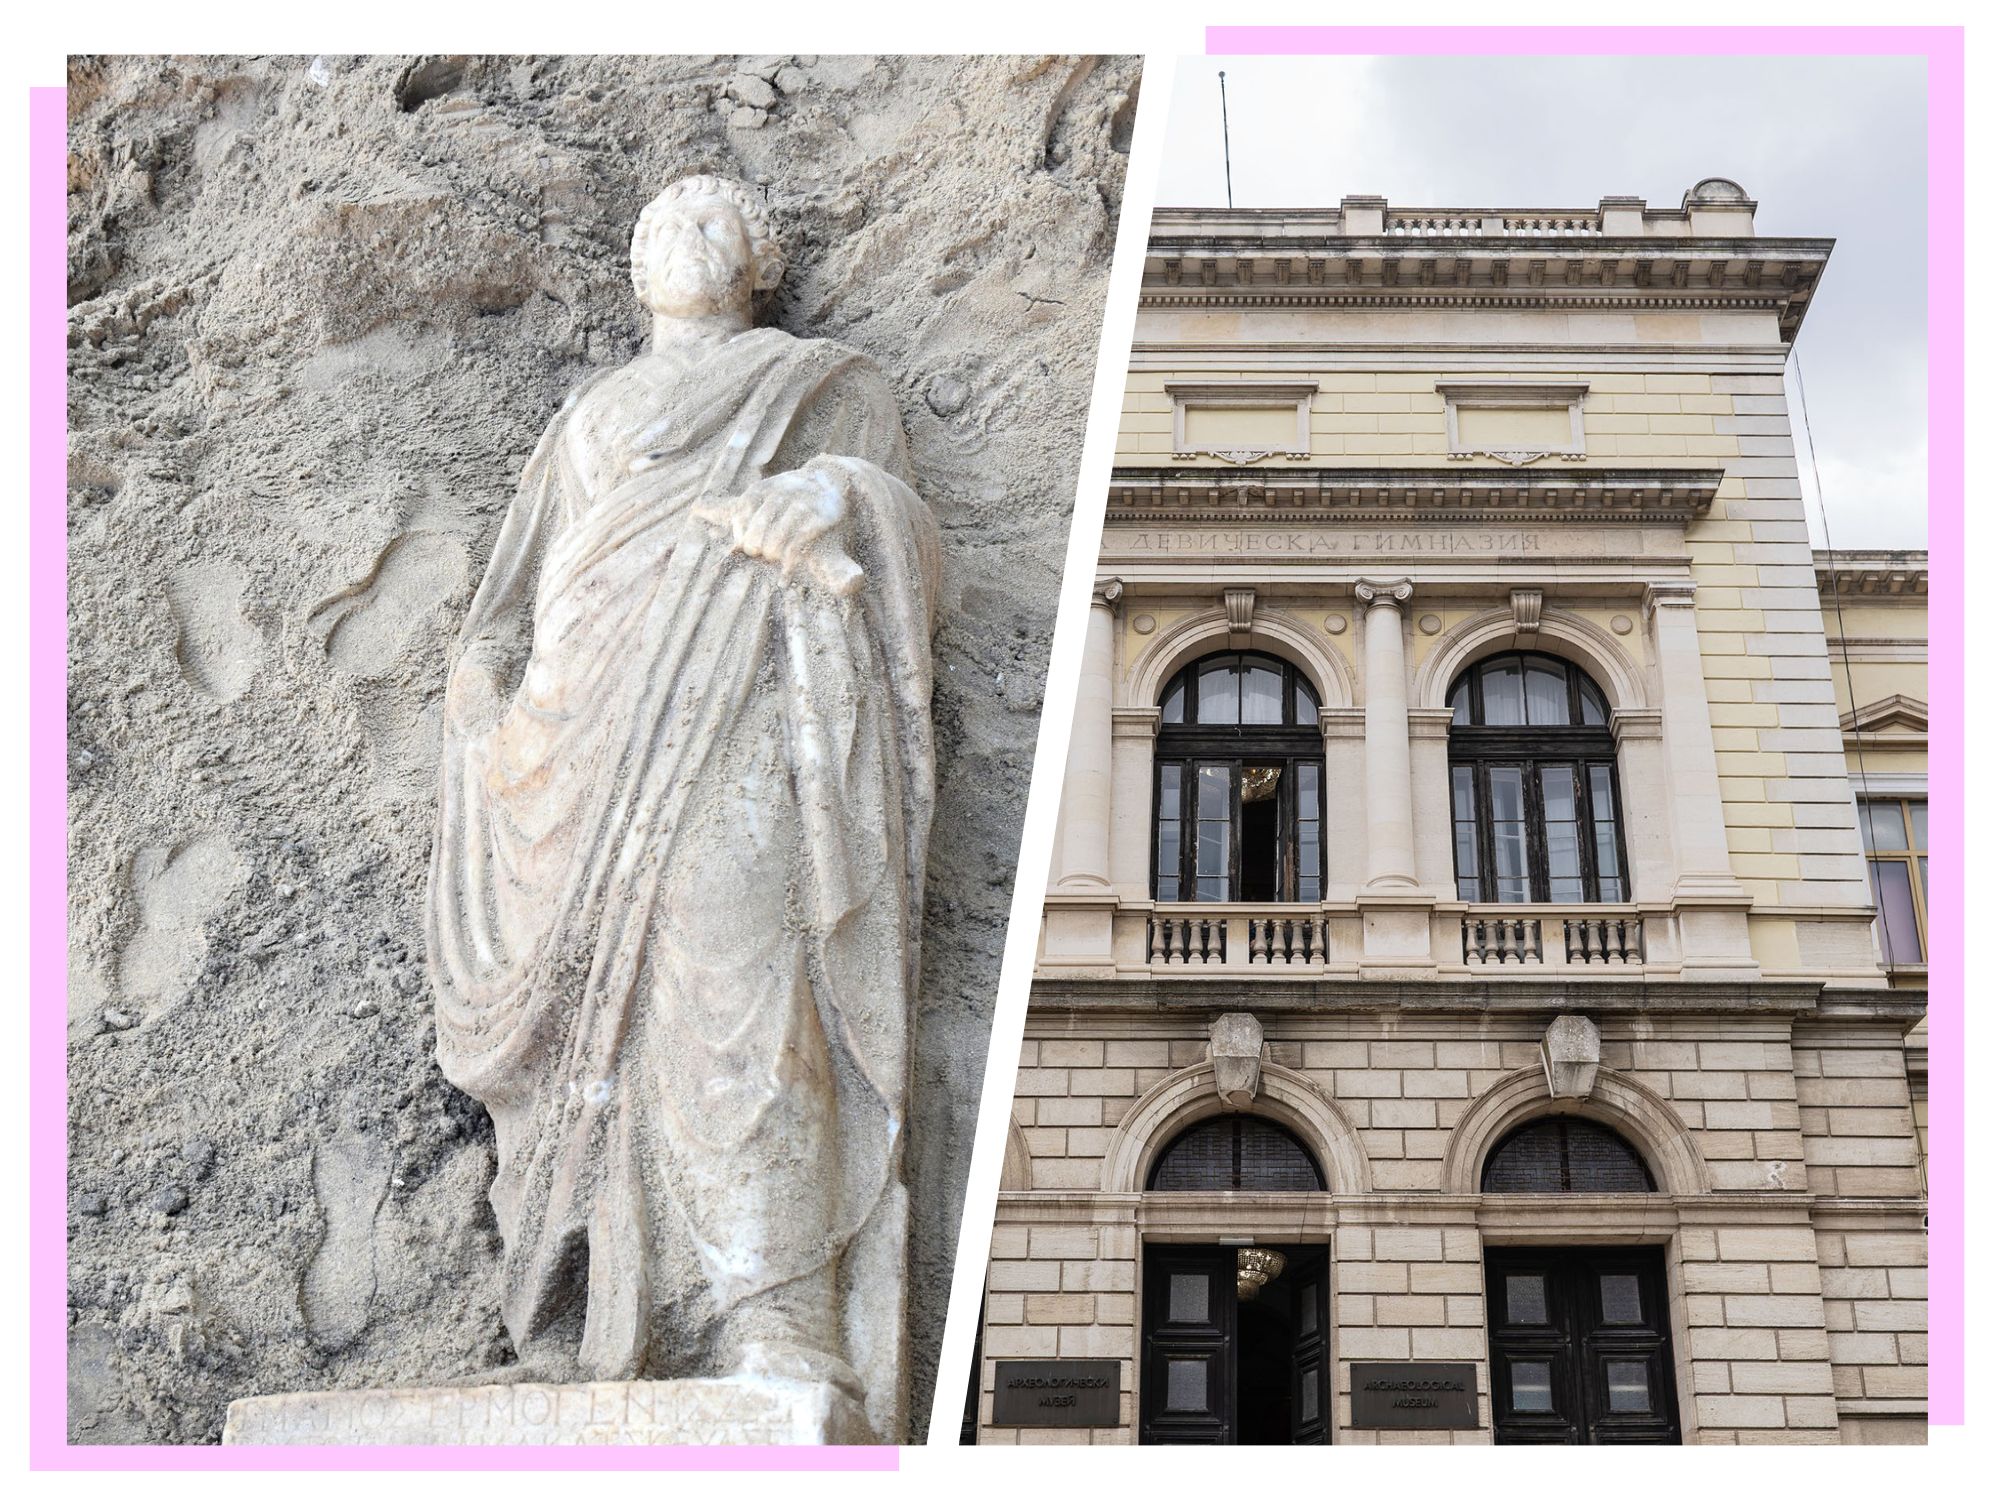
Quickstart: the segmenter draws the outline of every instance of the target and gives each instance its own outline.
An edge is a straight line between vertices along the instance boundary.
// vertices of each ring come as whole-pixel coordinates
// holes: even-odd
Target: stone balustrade
[[[1228,255],[1248,246],[1269,247],[1275,243],[1399,237],[1563,239],[1572,237],[1673,238],[1752,237],[1755,233],[1755,204],[1737,183],[1710,178],[1686,193],[1678,205],[1652,207],[1641,198],[1608,196],[1591,208],[1398,207],[1375,195],[1348,195],[1337,204],[1307,209],[1161,208],[1154,211],[1151,253],[1156,256],[1186,254],[1200,245]]]
[[[1462,922],[1463,956],[1466,963],[1480,965],[1541,963],[1543,956],[1541,920],[1537,918],[1467,916]]]
[[[1283,968],[1318,971],[1325,969],[1329,956],[1329,921],[1316,907],[1203,905],[1195,908],[1159,908],[1146,916],[1146,961],[1152,968]]]
[[[1204,971],[1217,974],[1271,971],[1309,978],[1352,974],[1362,956],[1360,910],[1347,904],[1176,903],[1116,912],[1114,945],[1127,967],[1139,963],[1156,974]],[[1511,905],[1437,908],[1428,956],[1412,955],[1415,961],[1494,974],[1519,972],[1531,976],[1566,970],[1641,971],[1648,962],[1645,918],[1631,907]],[[1655,956],[1655,970],[1676,965],[1670,933],[1663,953]]]
[[[1644,962],[1643,923],[1636,917],[1590,916],[1563,920],[1565,962],[1570,965],[1609,964],[1639,964]]]
[[[1391,236],[1420,237],[1473,237],[1510,236],[1538,238],[1602,234],[1603,219],[1597,210],[1530,212],[1443,210],[1390,210],[1384,218],[1384,231]]]
[[[1592,967],[1638,967],[1645,963],[1644,921],[1632,912],[1550,907],[1525,915],[1519,907],[1475,909],[1461,918],[1463,963],[1475,968],[1518,967],[1534,969]]]

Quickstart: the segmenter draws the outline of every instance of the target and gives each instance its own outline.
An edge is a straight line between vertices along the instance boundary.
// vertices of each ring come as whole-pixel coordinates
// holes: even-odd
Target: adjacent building
[[[1922,1442],[1925,1434],[1924,983],[1924,556],[1811,550],[1782,372],[1833,245],[1757,234],[1754,205],[1734,182],[1708,179],[1668,210],[1614,197],[1589,210],[1399,209],[1370,196],[1300,211],[1160,210],[1153,223],[991,1259],[967,1434],[980,1442]]]

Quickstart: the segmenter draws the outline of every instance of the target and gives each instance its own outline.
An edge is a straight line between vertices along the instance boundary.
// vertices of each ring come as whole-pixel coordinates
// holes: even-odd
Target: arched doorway
[[[1680,1441],[1664,1257],[1660,1246],[1525,1246],[1490,1249],[1485,1258],[1495,1444],[1671,1444]],[[1480,1190],[1492,1194],[1644,1194],[1656,1191],[1654,1177],[1637,1149],[1609,1126],[1578,1115],[1553,1115],[1530,1120],[1503,1137],[1489,1153],[1481,1171]]]
[[[1326,1245],[1250,1243],[1148,1244],[1143,1258],[1143,1336],[1140,1366],[1140,1441],[1145,1444],[1323,1444],[1330,1441],[1328,1347],[1328,1259]],[[1282,1123],[1252,1114],[1225,1114],[1204,1118],[1178,1133],[1155,1158],[1145,1180],[1148,1193],[1324,1193],[1325,1175],[1308,1147]]]

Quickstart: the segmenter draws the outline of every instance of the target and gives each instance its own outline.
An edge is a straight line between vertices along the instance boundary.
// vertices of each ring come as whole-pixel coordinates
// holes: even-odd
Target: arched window
[[[1324,742],[1319,726],[1319,700],[1311,684],[1295,667],[1268,655],[1232,652],[1203,657],[1172,676],[1160,700],[1161,720],[1156,752],[1154,890],[1157,901],[1320,901],[1324,887]]]
[[[1463,671],[1452,685],[1449,748],[1458,895],[1464,902],[1625,902],[1629,889],[1622,845],[1614,744],[1605,697],[1588,675],[1568,661],[1536,653],[1509,652],[1484,659]]]
[[[1325,1191],[1324,1177],[1308,1149],[1290,1130],[1271,1120],[1254,1115],[1224,1114],[1201,1120],[1176,1136],[1156,1159],[1147,1178],[1148,1191]]]
[[[1651,1175],[1635,1148],[1607,1126],[1576,1116],[1555,1116],[1534,1120],[1509,1133],[1489,1154],[1481,1176],[1481,1191],[1496,1193],[1555,1193],[1559,1192],[1646,1193],[1656,1191]]]

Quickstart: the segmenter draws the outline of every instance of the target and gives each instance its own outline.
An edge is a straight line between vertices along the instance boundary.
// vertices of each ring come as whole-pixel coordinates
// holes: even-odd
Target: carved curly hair
[[[668,187],[649,203],[640,214],[632,238],[630,259],[633,287],[643,303],[646,293],[646,264],[653,235],[661,218],[674,203],[688,198],[713,197],[726,201],[740,214],[750,238],[757,291],[768,292],[779,286],[785,267],[784,250],[772,226],[765,206],[745,183],[709,174],[686,177]]]

